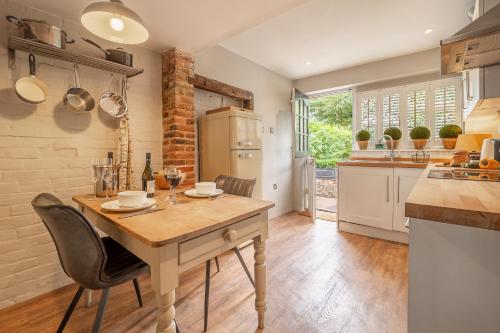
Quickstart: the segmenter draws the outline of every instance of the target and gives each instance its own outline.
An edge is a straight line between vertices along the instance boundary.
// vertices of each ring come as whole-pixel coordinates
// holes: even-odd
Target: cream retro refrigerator
[[[227,107],[209,111],[199,119],[199,141],[200,175],[200,181],[214,181],[219,174],[242,178],[256,178],[257,182],[254,190],[253,197],[262,198],[262,121],[260,115],[234,107]]]

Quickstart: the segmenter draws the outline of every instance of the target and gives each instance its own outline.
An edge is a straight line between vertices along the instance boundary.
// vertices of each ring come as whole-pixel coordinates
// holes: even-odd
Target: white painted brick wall
[[[100,43],[104,48],[117,47],[92,35],[77,23],[61,19],[25,6],[23,0],[0,0],[0,83],[0,309],[49,291],[71,282],[62,271],[54,245],[43,224],[31,208],[30,203],[34,196],[41,192],[51,192],[70,205],[73,194],[91,193],[90,172],[90,160],[94,157],[105,157],[108,151],[116,152],[118,122],[108,118],[96,109],[85,115],[70,113],[61,103],[63,95],[73,83],[72,64],[37,56],[38,67],[37,76],[49,86],[48,100],[38,105],[26,104],[19,100],[12,89],[17,78],[28,75],[27,54],[23,52],[16,52],[16,68],[9,68],[6,44],[8,34],[16,34],[16,27],[4,20],[5,15],[44,19],[55,25],[61,26],[78,42],[69,48],[102,58],[102,53],[79,39],[82,35]],[[125,46],[125,49],[134,53],[134,64],[145,69],[143,74],[129,80],[128,97],[132,130],[134,134],[136,173],[140,178],[144,164],[145,152],[152,152],[154,169],[161,168],[162,119],[161,114],[161,55],[142,48]],[[81,84],[96,100],[109,86],[109,73],[80,65]]]

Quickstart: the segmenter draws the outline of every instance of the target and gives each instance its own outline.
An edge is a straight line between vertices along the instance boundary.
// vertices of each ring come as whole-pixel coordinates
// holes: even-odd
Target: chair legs
[[[216,255],[215,260],[217,271],[218,274],[220,271],[220,267],[218,258]]]
[[[233,250],[237,256],[247,276],[254,288],[255,288],[255,283],[248,268],[245,263],[238,248],[236,246]]]
[[[105,288],[107,289],[103,289],[102,295],[94,323],[93,330],[92,328],[92,333],[98,333],[100,332],[101,324],[104,313],[105,308],[107,304],[109,293],[109,289],[111,288]]]
[[[82,294],[84,290],[84,288],[83,287],[79,287],[70,304],[59,326],[57,330],[57,333],[62,333],[68,321]]]
[[[204,309],[204,332],[208,331],[207,330],[208,324],[208,315],[209,301],[210,281],[211,261],[210,259],[206,261],[206,269],[205,290],[205,300]]]
[[[144,306],[143,305],[142,298],[140,288],[137,279],[133,279],[133,283],[137,298],[140,307]]]

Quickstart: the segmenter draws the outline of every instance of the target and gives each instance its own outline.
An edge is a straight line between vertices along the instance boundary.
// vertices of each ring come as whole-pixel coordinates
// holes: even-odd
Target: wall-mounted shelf
[[[43,56],[49,57],[78,64],[126,75],[128,77],[132,77],[137,75],[143,73],[143,69],[124,65],[98,58],[56,47],[46,44],[26,39],[13,36],[8,36],[8,48],[13,52],[16,50],[20,50]]]

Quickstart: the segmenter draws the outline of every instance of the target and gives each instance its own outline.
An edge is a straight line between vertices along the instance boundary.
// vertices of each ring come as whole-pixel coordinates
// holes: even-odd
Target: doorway
[[[315,177],[316,195],[315,199],[316,207],[316,218],[336,222],[337,202],[337,162],[347,159],[350,156],[352,148],[352,110],[353,100],[352,91],[348,90],[309,98],[310,113],[309,130],[309,149],[311,156],[315,158],[316,166]]]

